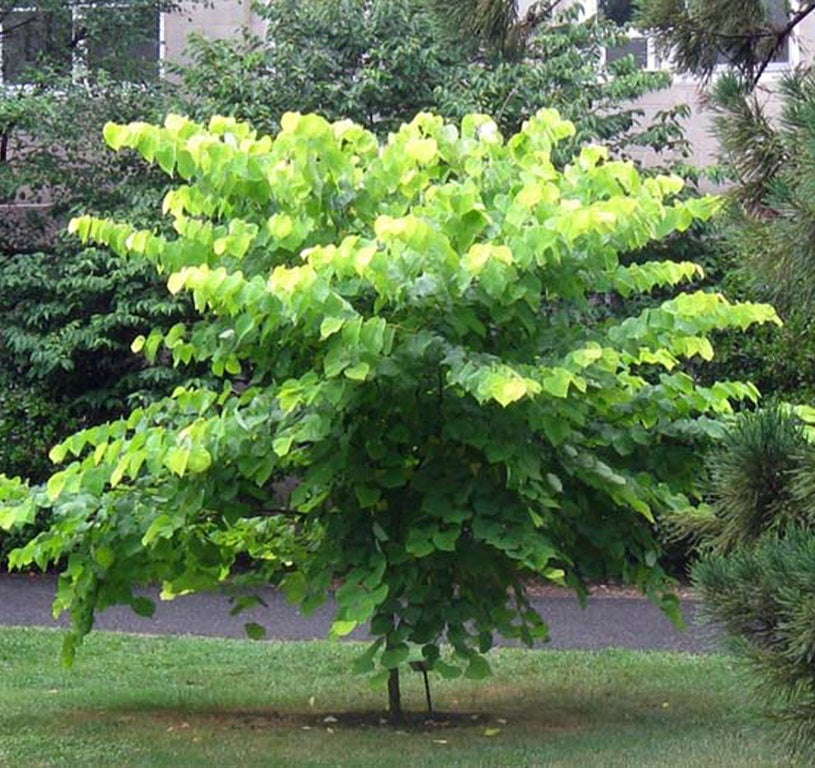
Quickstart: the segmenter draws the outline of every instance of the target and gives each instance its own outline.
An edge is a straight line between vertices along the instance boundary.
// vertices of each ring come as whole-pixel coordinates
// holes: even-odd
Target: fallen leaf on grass
[[[499,728],[486,728],[484,732],[484,736],[492,737],[497,735],[501,733],[501,729]]]

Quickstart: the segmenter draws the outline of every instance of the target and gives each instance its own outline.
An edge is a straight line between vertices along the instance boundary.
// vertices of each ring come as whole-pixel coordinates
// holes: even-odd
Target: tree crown
[[[160,581],[166,597],[220,585],[280,582],[291,599],[311,609],[340,577],[334,636],[369,621],[375,639],[359,668],[396,668],[415,652],[444,675],[461,668],[439,657],[445,640],[471,676],[482,676],[494,631],[529,642],[546,635],[546,625],[529,606],[523,579],[531,574],[579,588],[586,579],[618,576],[656,595],[664,586],[652,524],[662,508],[686,506],[693,487],[672,470],[677,451],[720,430],[713,418],[758,393],[746,383],[697,386],[681,361],[714,354],[707,335],[715,329],[778,320],[767,305],[732,304],[719,294],[688,291],[627,318],[597,319],[596,300],[603,292],[638,293],[691,280],[701,269],[688,261],[623,265],[619,255],[713,215],[716,199],[675,200],[683,182],[675,177],[642,178],[630,162],[611,161],[602,147],[586,146],[564,167],[552,163],[553,148],[576,130],[552,110],[542,110],[506,140],[489,116],[470,114],[457,125],[423,112],[383,142],[353,122],[288,113],[276,137],[262,136],[230,118],[214,117],[207,128],[175,115],[163,125],[107,125],[105,135],[113,149],[132,148],[180,181],[163,201],[174,235],[89,216],[73,220],[72,232],[135,259],[148,259],[166,276],[169,292],[191,294],[201,319],[137,338],[133,347],[151,359],[168,354],[176,363],[207,362],[222,387],[179,387],[171,396],[115,421],[78,432],[52,450],[53,461],[66,464],[40,489],[6,478],[0,485],[0,524],[7,528],[30,521],[40,508],[53,509],[54,525],[11,556],[13,567],[67,558],[55,609],[72,611],[75,631],[65,649],[91,628],[94,611],[119,601],[149,613],[150,605],[131,591],[135,582]],[[280,482],[294,478],[296,487],[282,494]]]

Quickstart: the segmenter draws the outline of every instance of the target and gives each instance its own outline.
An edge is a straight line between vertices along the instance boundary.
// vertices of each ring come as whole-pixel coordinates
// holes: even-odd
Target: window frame
[[[87,58],[88,54],[86,42],[82,41],[74,47],[71,53],[71,78],[74,83],[80,83],[86,80],[89,71]],[[159,79],[164,79],[166,74],[166,11],[158,11],[158,52],[157,59]],[[3,24],[0,20],[0,89],[8,91],[24,91],[32,87],[32,83],[6,83],[3,72]],[[98,3],[88,2],[70,6],[72,31],[77,23],[81,21],[83,12],[87,9],[99,7]],[[38,12],[39,8],[22,3],[9,8],[10,12]],[[103,6],[113,11],[119,8],[127,7],[125,3],[111,3]]]
[[[654,38],[644,33],[640,30],[632,26],[628,31],[626,37],[631,40],[646,40],[646,64],[643,69],[646,71],[655,71],[667,69],[664,58],[658,55]],[[583,19],[589,19],[595,17],[599,14],[599,0],[583,0],[582,4],[583,8]],[[601,63],[604,67],[608,62],[607,57],[608,48],[603,48]]]

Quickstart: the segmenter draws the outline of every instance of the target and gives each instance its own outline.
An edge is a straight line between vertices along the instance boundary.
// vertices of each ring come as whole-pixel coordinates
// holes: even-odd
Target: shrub
[[[131,338],[158,323],[169,327],[189,310],[188,304],[161,293],[148,266],[122,260],[110,251],[83,248],[55,236],[77,205],[101,215],[122,216],[147,227],[160,225],[156,212],[167,180],[162,174],[139,165],[133,152],[104,152],[98,139],[104,121],[159,120],[177,99],[170,84],[147,80],[137,87],[101,76],[79,83],[44,69],[36,73],[38,87],[0,94],[0,128],[9,161],[0,164],[0,199],[49,200],[53,207],[24,231],[17,217],[0,217],[0,367],[17,370],[21,387],[50,393],[91,423],[121,414],[129,395],[165,393],[180,379],[158,361],[152,366],[127,355]],[[522,60],[483,57],[470,42],[446,36],[421,1],[409,0],[277,1],[260,8],[269,26],[266,40],[199,41],[192,46],[193,65],[182,70],[191,110],[200,115],[230,111],[267,130],[276,130],[285,110],[318,110],[333,119],[351,117],[384,135],[423,108],[441,105],[446,113],[462,115],[475,109],[497,113],[503,128],[514,131],[544,102],[557,104],[579,122],[574,144],[600,137],[620,149],[634,143],[662,147],[681,143],[677,125],[669,116],[641,129],[637,126],[638,110],[620,103],[667,82],[664,73],[644,73],[621,61],[612,80],[599,65],[599,52],[619,31],[596,24],[577,24],[572,14],[544,26]],[[43,465],[47,432],[30,440],[31,452],[23,464]],[[66,8],[65,0],[41,0],[51,8]],[[116,25],[127,25],[127,14],[120,14]]]
[[[89,216],[71,223],[81,237],[157,266],[172,293],[189,292],[201,316],[196,322],[153,331],[133,345],[152,360],[164,349],[178,365],[206,361],[220,386],[179,387],[172,395],[113,422],[79,432],[53,449],[52,459],[68,464],[39,489],[9,480],[0,484],[0,524],[7,528],[30,521],[42,507],[56,510],[52,527],[11,556],[12,565],[45,564],[68,555],[56,606],[72,613],[74,631],[66,641],[66,655],[92,626],[94,611],[117,601],[149,613],[151,604],[132,593],[132,584],[160,580],[165,597],[215,587],[231,577],[239,557],[250,563],[239,584],[278,582],[306,611],[324,600],[335,579],[343,579],[332,635],[341,636],[368,621],[375,639],[358,664],[388,680],[392,712],[399,716],[398,669],[417,656],[440,674],[482,677],[495,631],[531,643],[548,631],[529,603],[524,580],[533,574],[583,590],[585,581],[614,575],[658,598],[667,586],[652,528],[655,513],[690,502],[669,482],[676,446],[716,429],[713,419],[756,391],[736,381],[703,388],[679,368],[680,360],[711,357],[710,330],[777,319],[767,305],[733,304],[717,293],[687,292],[624,319],[596,320],[592,301],[598,292],[638,293],[688,280],[699,272],[693,263],[657,262],[623,266],[618,255],[713,215],[715,199],[675,200],[683,182],[675,177],[641,178],[632,163],[610,161],[604,148],[587,146],[562,170],[551,162],[553,147],[576,129],[552,110],[542,110],[509,140],[486,115],[468,115],[459,126],[423,113],[380,144],[373,134],[347,120],[331,124],[316,115],[286,114],[274,139],[224,117],[213,118],[208,129],[174,115],[163,126],[108,124],[105,136],[115,149],[133,147],[183,181],[164,198],[175,236]],[[294,474],[300,482],[282,506],[275,481]],[[676,601],[666,594],[662,604],[676,616]],[[452,658],[441,658],[441,642],[452,646]]]

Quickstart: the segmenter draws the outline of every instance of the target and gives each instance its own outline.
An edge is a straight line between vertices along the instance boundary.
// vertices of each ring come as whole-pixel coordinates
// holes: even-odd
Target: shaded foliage
[[[815,76],[811,70],[787,75],[779,81],[781,112],[775,119],[769,115],[766,99],[733,76],[724,75],[712,85],[709,97],[723,161],[735,183],[729,193],[728,212],[706,243],[719,285],[733,297],[773,301],[785,322],[784,328],[758,328],[743,337],[724,336],[719,341],[721,356],[713,368],[715,375],[743,376],[753,380],[765,395],[781,400],[810,403],[815,395],[815,369],[811,362],[815,344],[811,321],[815,274],[812,233],[815,229],[811,200],[815,191],[815,135],[812,130],[815,105]]]
[[[177,4],[160,2],[102,3],[81,6],[61,0],[34,0],[22,12],[0,2],[6,65],[18,53],[14,68],[4,67],[4,77],[25,87],[0,89],[0,362],[7,396],[0,404],[0,421],[16,433],[25,425],[28,440],[9,439],[0,453],[0,472],[39,475],[46,471],[48,445],[72,432],[77,423],[88,423],[120,413],[130,393],[152,391],[178,378],[170,371],[135,363],[126,355],[133,335],[157,323],[184,315],[183,303],[167,301],[157,290],[155,274],[99,249],[87,249],[59,235],[78,204],[109,215],[126,207],[131,215],[152,217],[166,181],[129,156],[106,151],[98,141],[103,125],[113,114],[123,120],[158,119],[172,104],[172,87],[156,79],[156,64],[134,55],[134,48],[158,40],[157,12],[177,9]],[[48,419],[39,404],[50,402]],[[109,44],[126,38],[132,46]]]
[[[798,403],[814,403],[815,399],[815,330],[811,311],[806,303],[800,302],[791,305],[785,303],[778,311],[785,325],[755,327],[743,334],[724,333],[716,336],[717,356],[709,368],[701,372],[702,377],[727,378],[748,378],[759,388],[765,400]],[[762,288],[764,281],[748,261],[744,261],[736,246],[741,237],[737,228],[731,222],[720,227],[709,235],[703,245],[709,253],[712,267],[707,270],[710,279],[731,298],[746,300],[761,296],[772,298],[774,293]]]
[[[54,252],[0,257],[0,315],[3,319],[0,354],[15,371],[18,385],[52,393],[55,401],[63,401],[84,412],[91,421],[100,416],[120,411],[131,393],[166,389],[166,383],[178,379],[167,367],[145,365],[127,354],[133,337],[159,323],[171,323],[183,316],[183,304],[159,291],[160,282],[144,266],[122,260],[106,249],[77,249],[74,243],[62,243]]]
[[[574,144],[600,139],[618,153],[644,147],[681,154],[688,149],[678,120],[686,113],[682,107],[660,113],[648,121],[631,100],[669,84],[668,73],[638,70],[632,58],[623,58],[606,68],[602,63],[602,50],[623,41],[623,31],[614,24],[597,19],[581,20],[575,7],[553,15],[531,31],[521,56],[490,55],[480,51],[471,38],[449,35],[423,3],[412,0],[345,0],[339,3],[328,0],[276,0],[260,10],[268,25],[265,39],[250,36],[241,41],[207,41],[198,37],[191,45],[192,64],[184,70],[185,89],[193,96],[192,112],[205,118],[216,110],[250,120],[262,130],[277,130],[280,117],[287,110],[314,111],[332,120],[347,116],[383,136],[421,109],[432,109],[455,118],[477,110],[494,115],[502,130],[513,133],[542,106],[557,108],[579,128]]]

